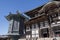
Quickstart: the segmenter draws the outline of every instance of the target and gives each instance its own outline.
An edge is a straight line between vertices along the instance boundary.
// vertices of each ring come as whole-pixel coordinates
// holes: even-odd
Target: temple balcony
[[[52,22],[51,27],[60,26],[60,21],[56,22],[58,23],[53,23]]]
[[[48,26],[46,27],[42,27],[39,29],[44,29],[50,27]]]
[[[53,21],[57,21],[60,20],[60,16],[53,18]]]
[[[44,29],[49,27],[48,23],[47,25],[46,23],[45,26],[40,26],[40,29]]]

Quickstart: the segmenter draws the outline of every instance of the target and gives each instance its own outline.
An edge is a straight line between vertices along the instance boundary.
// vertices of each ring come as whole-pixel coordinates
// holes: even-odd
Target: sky
[[[10,13],[8,12],[13,12],[11,13],[16,14],[17,9],[18,10],[22,13],[26,12],[27,11],[31,10],[42,5],[48,3],[46,2],[50,2],[47,0],[0,0],[0,35],[3,35],[7,34],[9,25],[9,21],[6,20],[5,16],[6,16]]]

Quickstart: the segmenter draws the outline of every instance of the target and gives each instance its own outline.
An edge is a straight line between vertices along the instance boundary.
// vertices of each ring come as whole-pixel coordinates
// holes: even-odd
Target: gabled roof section
[[[18,18],[19,20],[21,18],[26,19],[30,19],[28,18],[24,15],[22,15],[24,14],[17,11],[17,13],[16,14],[12,14],[10,11],[9,15],[6,16],[6,18],[9,22],[9,20]]]
[[[47,18],[45,14],[42,14],[42,15],[32,18],[29,20],[23,23],[25,23],[25,25],[26,25],[35,23],[40,22],[47,20]]]
[[[8,38],[8,36],[6,35],[0,35],[0,38]]]
[[[20,14],[11,14],[11,13],[7,16],[6,17],[6,18],[8,21],[12,19],[18,18],[22,17],[23,18]]]
[[[36,11],[37,12],[45,5],[41,5],[43,6],[40,6],[34,9],[24,13],[29,16],[30,15],[34,15]]]

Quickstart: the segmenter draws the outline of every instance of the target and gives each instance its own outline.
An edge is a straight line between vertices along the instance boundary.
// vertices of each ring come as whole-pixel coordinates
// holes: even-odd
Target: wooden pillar
[[[42,37],[41,34],[40,23],[39,24],[39,37],[41,38]]]
[[[52,29],[51,24],[52,20],[51,22],[52,18],[50,17],[52,16],[46,15],[48,22],[49,28],[48,26],[49,33],[49,37],[54,37],[54,33]]]
[[[32,40],[32,25],[30,23],[30,30],[31,32],[30,37],[31,35],[30,39]]]
[[[54,37],[54,33],[51,27],[51,25],[49,25],[49,37]]]
[[[41,38],[42,37],[41,34],[41,29],[39,29],[39,37]]]

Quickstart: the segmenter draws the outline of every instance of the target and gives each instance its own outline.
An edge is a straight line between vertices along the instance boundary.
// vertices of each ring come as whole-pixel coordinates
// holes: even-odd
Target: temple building
[[[60,37],[60,1],[54,1],[50,2],[46,3],[48,4],[42,5],[42,6],[28,12],[26,12],[27,15],[31,17],[31,19],[30,20],[25,22],[26,30],[26,39],[31,39],[31,38],[35,40],[35,38],[44,38],[49,37],[47,38],[52,37]]]
[[[48,3],[34,9],[24,13],[26,15],[23,15],[19,12],[16,13],[18,14],[14,14],[10,13],[7,17],[6,15],[6,18],[9,22],[9,26],[8,35],[5,35],[8,37],[4,37],[7,39],[5,40],[45,40],[45,39],[40,39],[41,38],[46,38],[46,39],[47,40],[53,40],[54,37],[60,37],[60,0],[55,0],[48,2]],[[4,40],[4,38],[0,38],[0,39]],[[57,38],[57,40],[60,40],[60,38]],[[48,39],[49,38],[51,39]]]

